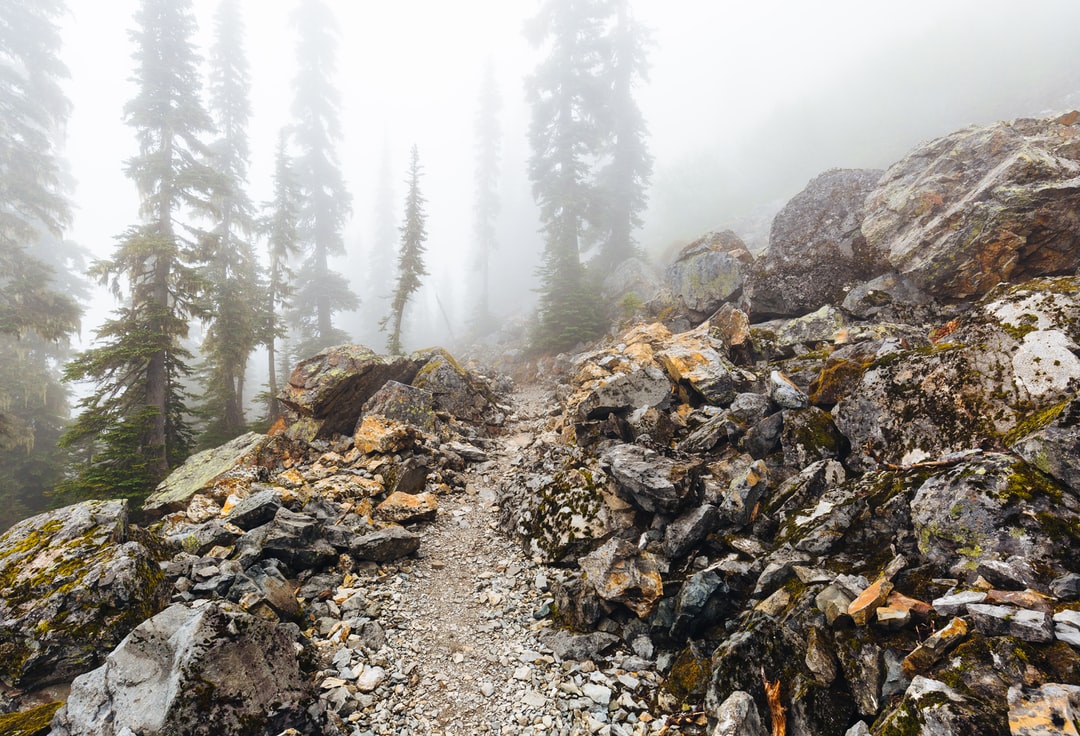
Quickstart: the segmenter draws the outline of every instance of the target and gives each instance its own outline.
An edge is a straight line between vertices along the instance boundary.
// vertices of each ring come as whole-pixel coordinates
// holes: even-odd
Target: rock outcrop
[[[90,501],[42,514],[19,522],[0,538],[0,678],[6,685],[26,689],[65,681],[98,665],[109,650],[141,622],[160,610],[168,600],[169,590],[153,552],[138,540],[151,537],[130,534],[126,501]]]
[[[264,736],[292,728],[304,734],[319,736],[324,731],[307,711],[313,698],[313,685],[302,671],[295,647],[298,632],[286,626],[273,624],[247,614],[233,604],[205,602],[195,605],[175,604],[141,624],[110,653],[101,667],[75,679],[66,704],[55,716],[53,736],[118,736],[135,733],[145,736]]]
[[[768,248],[753,264],[746,278],[745,293],[752,317],[795,316],[815,311],[824,305],[838,305],[853,286],[882,274],[889,266],[867,243],[861,229],[865,212],[864,203],[882,175],[881,170],[835,169],[817,176],[778,213],[773,221]]]
[[[710,233],[684,248],[667,270],[666,277],[671,293],[692,313],[703,317],[712,313],[725,302],[737,298],[742,290],[745,271],[754,258],[736,234],[730,231]]]
[[[932,295],[950,299],[969,299],[983,296],[1001,282],[1021,282],[1037,276],[1068,273],[1080,266],[1080,192],[1075,181],[1080,169],[1080,117],[1075,112],[1052,119],[1023,119],[967,128],[920,146],[886,171],[876,189],[866,200],[866,216],[861,229],[869,246],[920,288]]]

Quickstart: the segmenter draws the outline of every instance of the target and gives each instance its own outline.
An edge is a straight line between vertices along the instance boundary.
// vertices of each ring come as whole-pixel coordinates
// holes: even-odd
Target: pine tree
[[[474,321],[475,328],[481,332],[487,332],[493,325],[489,301],[489,269],[490,255],[496,246],[496,223],[500,209],[498,190],[501,132],[498,117],[502,104],[490,59],[485,67],[476,120],[476,132],[475,149],[476,157],[475,180],[474,223],[475,247],[480,281]]]
[[[304,0],[295,15],[299,35],[298,63],[293,110],[295,121],[295,141],[299,151],[295,164],[302,195],[300,229],[304,258],[296,273],[292,321],[299,334],[298,350],[309,354],[331,345],[348,341],[348,335],[333,325],[333,314],[358,308],[359,300],[342,274],[330,270],[330,258],[345,253],[342,230],[350,212],[350,199],[337,160],[336,147],[341,137],[338,94],[331,82],[335,74],[337,45],[336,22],[331,11],[323,0]]]
[[[130,34],[134,45],[136,95],[125,107],[126,122],[135,129],[140,152],[126,163],[126,172],[139,187],[141,223],[128,229],[121,237],[112,259],[95,263],[90,271],[126,301],[97,332],[98,345],[81,354],[65,369],[68,380],[94,380],[97,388],[80,402],[81,413],[61,441],[67,447],[89,445],[89,461],[61,490],[77,495],[142,497],[190,452],[193,439],[180,380],[189,373],[189,354],[180,344],[188,332],[188,319],[197,314],[201,282],[193,267],[195,243],[186,233],[201,233],[182,224],[185,211],[204,216],[211,210],[210,197],[221,185],[218,175],[203,162],[209,152],[200,139],[213,125],[199,98],[198,59],[192,41],[196,27],[189,0],[144,0],[136,15],[137,27]]]
[[[45,0],[29,3],[19,0],[0,0],[0,116],[0,334],[18,336],[33,332],[46,340],[64,340],[78,328],[79,310],[76,302],[54,287],[52,269],[29,252],[45,236],[59,237],[70,220],[69,205],[63,190],[60,163],[56,153],[58,133],[65,126],[70,106],[60,84],[68,71],[59,58],[61,39],[57,21],[67,10],[63,0]]]
[[[280,415],[280,407],[276,399],[278,392],[277,365],[277,340],[286,336],[286,327],[280,315],[288,307],[292,291],[292,272],[288,263],[298,253],[299,239],[297,225],[299,217],[299,189],[287,148],[287,136],[284,131],[280,134],[276,156],[273,199],[263,207],[268,213],[262,222],[262,230],[266,237],[268,262],[261,340],[268,352],[268,373],[267,420],[271,425]]]
[[[411,152],[410,164],[407,182],[408,190],[406,201],[404,222],[400,229],[401,237],[397,269],[397,280],[391,306],[391,313],[381,322],[384,329],[390,324],[387,349],[391,354],[402,354],[401,334],[404,311],[411,297],[421,286],[421,277],[427,275],[424,263],[426,235],[424,205],[426,201],[420,193],[419,182],[422,175],[417,146],[413,145]]]
[[[205,395],[198,412],[206,423],[199,442],[205,447],[216,446],[242,433],[246,428],[243,405],[244,381],[248,358],[259,341],[262,296],[253,246],[249,236],[253,229],[252,206],[245,192],[249,162],[247,131],[250,114],[249,90],[250,80],[243,44],[243,27],[236,0],[221,0],[216,17],[216,38],[210,54],[209,107],[220,137],[211,145],[208,164],[220,174],[220,184],[213,193],[212,204],[216,225],[203,240],[199,254],[201,275],[207,286],[206,304],[207,326],[202,349],[205,360]]]
[[[633,94],[635,86],[647,78],[648,66],[647,55],[648,35],[643,27],[634,19],[629,0],[606,0],[609,16],[606,34],[604,75],[607,99],[602,120],[606,133],[600,166],[595,178],[599,196],[599,209],[595,217],[596,236],[600,243],[599,265],[607,271],[628,258],[640,255],[640,249],[632,233],[642,225],[641,216],[647,205],[647,190],[652,172],[653,160],[647,145],[647,127]]]
[[[602,116],[605,97],[602,73],[604,61],[602,0],[547,0],[527,29],[534,44],[548,43],[548,54],[527,82],[533,108],[529,134],[532,151],[528,168],[539,210],[546,246],[540,270],[540,299],[533,347],[544,351],[561,350],[598,335],[606,324],[582,262],[583,236],[592,215],[600,209],[591,177],[591,167],[603,142]]]

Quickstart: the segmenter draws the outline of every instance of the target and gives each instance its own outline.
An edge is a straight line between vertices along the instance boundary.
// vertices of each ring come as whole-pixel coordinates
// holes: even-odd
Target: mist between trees
[[[982,118],[1038,111],[1076,91],[1077,50],[1051,16],[1039,36],[1010,38],[1028,73],[967,70],[968,59],[997,59],[995,40],[1008,27],[1006,4],[987,4],[975,19],[955,13],[909,39],[861,45],[868,57],[837,70],[809,96],[778,94],[771,112],[742,110],[712,92],[721,74],[736,77],[747,70],[712,68],[703,44],[697,64],[676,75],[670,61],[681,40],[664,34],[670,19],[692,28],[695,14],[713,21],[719,12],[710,4],[694,4],[676,13],[651,0],[544,0],[513,21],[524,53],[511,60],[492,52],[465,85],[472,91],[451,113],[472,123],[453,147],[469,149],[472,170],[443,171],[445,139],[399,142],[388,130],[377,155],[361,162],[366,197],[353,196],[349,101],[363,98],[364,79],[389,70],[340,68],[352,49],[356,8],[323,0],[263,4],[229,0],[139,0],[128,22],[128,66],[116,75],[130,85],[120,118],[135,153],[115,163],[128,182],[92,207],[126,217],[110,245],[71,242],[75,188],[63,151],[73,112],[64,44],[77,29],[63,0],[0,1],[1,181],[0,284],[0,413],[6,450],[0,462],[6,524],[50,503],[91,496],[141,497],[193,451],[269,425],[278,417],[274,397],[295,361],[330,345],[353,341],[397,353],[436,343],[458,347],[525,336],[524,347],[542,353],[571,349],[609,329],[599,281],[629,259],[663,260],[677,245],[718,226],[735,226],[750,244],[764,245],[770,211],[821,169],[839,165],[880,166],[923,135]],[[289,72],[273,86],[289,102],[287,119],[266,123],[252,97],[262,70],[249,64],[250,29],[266,20],[258,14],[280,16],[291,47],[273,49]],[[714,100],[715,117],[750,119],[737,140],[722,132],[673,144],[680,131],[701,128],[663,100],[677,86]],[[110,315],[82,328],[85,350],[72,354],[68,340],[80,332],[79,312],[97,286],[110,291]],[[448,181],[471,196],[471,210],[453,234],[440,219]],[[940,53],[961,21],[982,30],[983,45]],[[404,35],[395,43],[428,66],[442,63]],[[1034,12],[1077,19],[1067,4],[1049,3]],[[664,137],[650,135],[650,116],[661,119]],[[252,161],[273,161],[256,178]],[[670,155],[654,161],[657,139]],[[726,33],[739,34],[737,13]]]

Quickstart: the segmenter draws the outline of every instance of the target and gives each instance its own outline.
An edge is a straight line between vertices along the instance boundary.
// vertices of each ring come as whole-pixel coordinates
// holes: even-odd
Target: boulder
[[[0,537],[0,676],[0,680],[13,687],[26,688],[65,681],[92,668],[137,625],[165,606],[169,593],[163,572],[147,547],[129,537],[127,502],[123,500],[89,501],[21,520]]]
[[[709,314],[715,311],[726,301],[730,301],[738,297],[742,290],[744,274],[753,257],[739,237],[731,231],[709,233],[683,249],[666,271],[666,278],[673,295],[683,303],[687,309],[700,314]]]
[[[1010,636],[1024,641],[1040,643],[1048,643],[1054,640],[1054,623],[1048,613],[1011,607],[985,604],[970,604],[967,608],[975,628],[987,636]]]
[[[686,387],[697,397],[712,405],[725,406],[731,403],[748,382],[745,376],[724,354],[726,350],[722,343],[710,337],[707,329],[708,323],[704,323],[700,328],[674,335],[655,353],[655,359],[664,369],[673,383]]]
[[[242,499],[233,506],[224,519],[245,531],[266,523],[273,519],[281,505],[281,501],[277,493],[271,487],[256,492]]]
[[[1053,405],[1025,421],[1013,432],[1013,436],[1023,433],[1022,437],[1013,441],[1009,447],[1034,467],[1060,481],[1075,491],[1080,492],[1080,399],[1074,398],[1068,401]]]
[[[261,736],[292,728],[312,736],[324,732],[306,711],[315,697],[308,679],[300,669],[296,651],[297,630],[261,620],[226,602],[203,602],[195,605],[173,605],[142,624],[109,655],[101,667],[75,679],[66,705],[59,711],[53,725],[53,736],[118,736],[135,733],[145,736]]]
[[[492,392],[485,383],[467,371],[445,350],[439,348],[416,353],[412,357],[420,367],[412,381],[414,387],[431,394],[436,411],[444,412],[459,420],[476,423],[499,424],[501,416],[496,409]]]
[[[767,736],[768,733],[763,725],[753,698],[749,693],[742,691],[735,691],[718,708],[715,714],[717,725],[711,736]]]
[[[414,359],[398,356],[381,356],[362,346],[343,345],[329,348],[298,364],[278,397],[279,401],[294,414],[294,419],[308,418],[316,421],[315,438],[329,438],[336,434],[348,434],[353,431],[362,412],[363,405],[390,379],[405,384],[411,383],[422,363]]]
[[[917,147],[885,172],[875,190],[868,196],[862,230],[869,247],[888,260],[891,266],[928,294],[949,299],[968,299],[983,295],[1002,282],[1019,282],[1036,276],[1074,271],[1080,264],[1080,190],[1074,184],[1080,162],[1080,121],[1074,113],[1056,118],[1015,120],[977,127],[969,127]]]
[[[399,423],[410,425],[424,432],[432,432],[435,428],[434,398],[429,391],[395,381],[388,381],[363,404],[362,411],[364,415],[377,414]]]
[[[285,620],[290,621],[299,619],[301,614],[300,606],[295,594],[295,587],[284,577],[277,560],[269,559],[255,564],[237,575],[226,595],[227,599],[240,605],[243,609],[256,616],[271,621]]]
[[[663,594],[663,585],[655,558],[651,554],[624,540],[612,539],[593,552],[580,558],[579,565],[589,584],[601,599],[614,603],[622,603],[632,610],[639,618],[644,618],[651,612]]]
[[[980,563],[1018,556],[1031,562],[1038,571],[1040,588],[1062,572],[1060,550],[1075,545],[1075,530],[1080,524],[1080,501],[1055,482],[1011,455],[984,453],[937,471],[920,484],[910,502],[911,519],[920,552],[927,561],[955,574],[977,570]]]
[[[619,444],[608,449],[601,455],[601,462],[615,480],[619,494],[646,512],[675,512],[685,505],[696,483],[699,470],[698,464],[681,463],[663,456],[652,450],[636,445]]]
[[[666,374],[653,364],[642,367],[634,367],[624,373],[617,373],[598,380],[588,389],[588,393],[582,398],[577,408],[578,418],[583,421],[605,418],[609,413],[623,413],[646,407],[656,407],[665,408],[672,396],[672,386]]]
[[[413,447],[418,438],[418,433],[415,427],[377,415],[371,414],[363,417],[355,429],[353,437],[354,444],[357,450],[365,454],[394,454]]]
[[[1080,281],[1073,276],[1054,279],[1040,279],[994,292],[952,325],[953,329],[936,344],[884,354],[867,368],[836,410],[836,425],[851,442],[852,452],[846,464],[858,470],[874,469],[880,462],[905,465],[980,446],[986,439],[1010,442],[1028,434],[1025,425],[1072,396],[1070,387],[1080,380],[1080,360],[1072,351],[1080,351]]]
[[[185,509],[195,494],[204,494],[222,501],[237,488],[246,489],[251,483],[263,479],[273,463],[274,438],[256,433],[246,433],[218,447],[200,452],[191,457],[159,484],[143,505],[143,511],[158,514]]]
[[[881,176],[881,170],[834,169],[817,176],[774,217],[768,248],[754,264],[746,278],[745,293],[752,317],[806,314],[828,304],[839,304],[850,287],[881,274],[887,267],[882,258],[868,245],[861,231],[865,210],[864,203]]]
[[[618,642],[619,638],[615,635],[600,631],[592,632],[585,634],[575,634],[565,629],[560,629],[546,632],[542,637],[543,644],[550,648],[555,655],[563,660],[594,660],[602,652]]]

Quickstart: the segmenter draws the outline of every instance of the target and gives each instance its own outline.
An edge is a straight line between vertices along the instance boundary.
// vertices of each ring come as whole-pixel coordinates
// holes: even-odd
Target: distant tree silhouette
[[[419,181],[422,174],[417,147],[413,145],[411,152],[404,221],[400,229],[401,237],[397,269],[397,278],[389,315],[382,322],[383,329],[389,328],[387,350],[392,354],[402,353],[401,333],[404,311],[411,297],[421,286],[421,277],[427,275],[424,262],[426,234],[424,206],[426,201],[420,193]]]
[[[332,84],[336,69],[337,25],[331,10],[323,0],[303,0],[293,16],[299,33],[293,114],[295,126],[294,140],[298,150],[294,165],[301,192],[299,230],[303,258],[296,271],[291,321],[298,334],[297,350],[302,354],[309,354],[331,345],[349,341],[348,334],[334,326],[333,314],[358,308],[359,300],[342,274],[330,270],[329,258],[344,254],[343,228],[350,212],[350,199],[337,159],[336,146],[341,138],[339,94]]]
[[[498,189],[501,158],[500,154],[501,132],[498,117],[502,103],[495,78],[493,65],[490,58],[485,66],[476,119],[475,136],[475,172],[474,227],[475,249],[480,280],[474,316],[474,327],[484,333],[494,326],[489,303],[489,270],[490,256],[497,246],[496,225],[500,210],[500,202]]]

